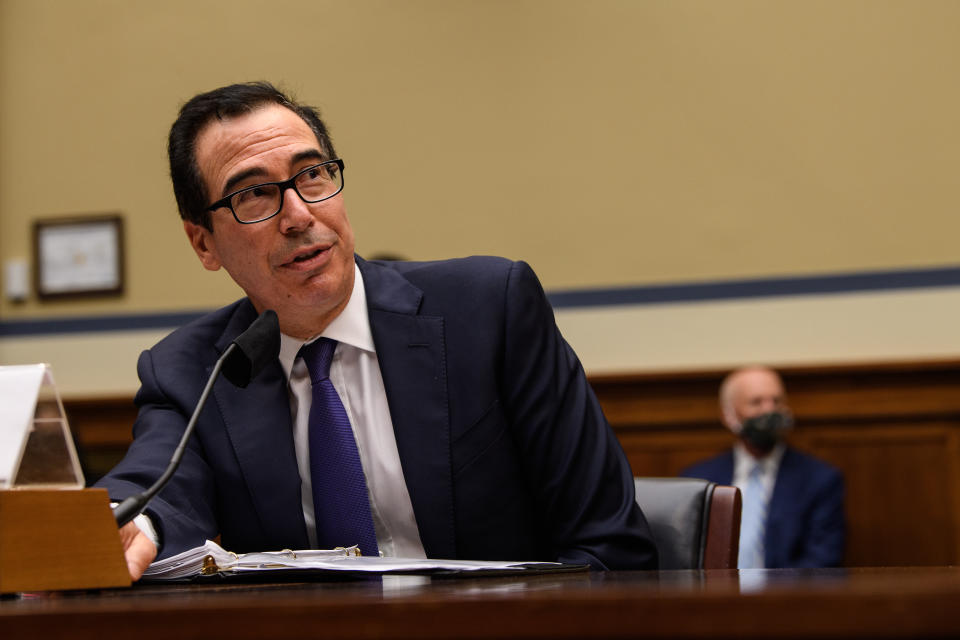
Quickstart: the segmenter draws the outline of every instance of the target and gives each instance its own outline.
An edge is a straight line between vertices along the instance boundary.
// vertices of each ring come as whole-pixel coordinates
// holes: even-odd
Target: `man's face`
[[[304,339],[317,334],[346,306],[353,287],[354,271],[354,236],[346,215],[342,194],[315,204],[307,204],[290,189],[284,194],[282,211],[266,221],[247,225],[238,223],[227,207],[210,212],[212,230],[184,221],[185,230],[205,269],[216,270],[222,266],[249,297],[258,311],[273,309],[278,313],[281,331]],[[330,158],[323,157],[315,134],[294,111],[271,103],[251,113],[223,120],[213,120],[200,131],[195,144],[196,160],[211,202],[242,188],[261,183],[286,180],[302,169]]]
[[[732,385],[731,407],[733,415],[725,417],[729,427],[736,432],[744,421],[750,418],[767,413],[787,408],[785,391],[778,375],[771,371],[763,369],[749,369],[737,373]]]

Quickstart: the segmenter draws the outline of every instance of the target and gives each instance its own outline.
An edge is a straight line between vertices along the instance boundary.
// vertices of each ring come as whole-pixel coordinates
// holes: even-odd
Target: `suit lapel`
[[[288,541],[297,548],[305,548],[308,544],[301,502],[300,481],[293,442],[287,383],[278,359],[251,381],[246,389],[238,388],[222,377],[214,384],[213,393],[236,457],[265,537]],[[247,302],[238,308],[216,346],[220,354],[256,317],[256,310]]]
[[[792,504],[796,484],[794,476],[794,464],[795,458],[790,449],[786,448],[779,466],[776,479],[771,497],[768,519],[772,522],[779,521],[788,505]]]
[[[423,293],[394,271],[366,263],[358,258],[366,292],[371,328],[382,374],[402,468],[422,541],[428,557],[456,557],[450,442],[443,318],[417,315]]]
[[[788,446],[781,460],[769,505],[765,539],[765,555],[769,566],[777,566],[785,560],[785,553],[784,549],[789,543],[789,534],[783,528],[790,520],[788,512],[796,503],[796,492],[799,486],[795,465],[796,457]]]

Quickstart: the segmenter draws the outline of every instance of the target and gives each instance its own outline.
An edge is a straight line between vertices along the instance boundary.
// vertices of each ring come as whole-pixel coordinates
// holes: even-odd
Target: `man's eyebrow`
[[[324,161],[327,159],[318,149],[310,149],[294,154],[291,158],[291,165],[294,165],[305,160],[313,160]]]
[[[253,167],[240,172],[229,178],[222,189],[221,198],[232,192],[234,187],[241,182],[251,177],[261,175],[265,175],[265,170],[260,167]]]
[[[252,167],[248,169],[240,172],[228,179],[223,188],[221,195],[223,197],[232,192],[235,186],[251,177],[257,176],[266,175],[266,171],[261,167]],[[294,154],[290,159],[290,164],[295,165],[305,160],[312,160],[325,161],[326,159],[320,151],[315,149],[310,149]]]

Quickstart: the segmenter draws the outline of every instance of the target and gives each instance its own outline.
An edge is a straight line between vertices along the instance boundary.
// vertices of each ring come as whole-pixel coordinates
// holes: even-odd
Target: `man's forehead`
[[[195,152],[197,164],[209,188],[214,189],[225,182],[231,173],[268,161],[275,162],[310,148],[318,149],[319,145],[312,129],[299,115],[282,105],[268,104],[249,112],[230,117],[213,119],[202,128],[196,137]]]
[[[735,388],[738,396],[745,399],[753,396],[764,395],[783,395],[784,391],[783,386],[777,374],[771,371],[762,369],[757,369],[740,372]]]

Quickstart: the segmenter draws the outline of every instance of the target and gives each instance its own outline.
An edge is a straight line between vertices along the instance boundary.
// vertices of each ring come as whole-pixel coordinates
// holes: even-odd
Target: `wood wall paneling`
[[[853,566],[960,564],[960,361],[789,368],[781,370],[797,424],[790,443],[831,463],[845,474],[847,496],[848,544],[845,564]],[[636,476],[674,476],[684,467],[728,448],[734,440],[719,423],[716,396],[724,371],[592,376],[591,383],[624,448]],[[129,397],[64,401],[88,482],[94,481],[119,460],[131,440],[131,427],[137,411]]]
[[[860,566],[957,564],[960,560],[960,363],[948,361],[791,368],[781,370],[798,426],[790,436],[791,444],[831,463],[842,471],[846,480],[848,535],[846,565]],[[734,442],[718,420],[717,391],[725,371],[709,371],[594,377],[591,381],[607,416],[621,440],[636,476],[673,476],[695,461],[720,453]]]
[[[132,426],[136,417],[137,410],[131,397],[109,398],[72,399],[63,401],[64,406],[87,483],[92,484],[119,462],[132,440]]]

